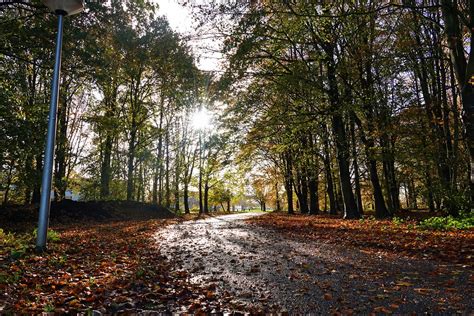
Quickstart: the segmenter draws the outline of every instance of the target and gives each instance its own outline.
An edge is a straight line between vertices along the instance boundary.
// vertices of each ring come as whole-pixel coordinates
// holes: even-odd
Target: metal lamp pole
[[[46,140],[44,166],[42,177],[42,185],[37,235],[36,246],[36,251],[41,252],[46,251],[47,232],[49,224],[49,217],[51,201],[50,199],[52,182],[52,176],[54,160],[54,155],[56,135],[57,119],[57,112],[59,96],[59,85],[61,65],[62,46],[63,34],[63,23],[65,15],[80,13],[83,9],[83,0],[46,0],[43,2],[55,12],[58,17],[58,29],[56,41],[56,45],[54,71],[52,82],[51,95],[51,99],[49,113],[48,127]]]
[[[57,118],[57,111],[59,96],[59,85],[62,51],[63,27],[64,13],[60,12],[58,14],[58,29],[56,43],[55,61],[51,92],[51,99],[49,113],[48,128],[46,141],[44,165],[42,177],[42,186],[37,234],[36,249],[38,252],[42,252],[46,250],[46,244],[48,225],[49,227],[50,200],[52,181],[52,175],[54,159],[54,153],[56,136]]]

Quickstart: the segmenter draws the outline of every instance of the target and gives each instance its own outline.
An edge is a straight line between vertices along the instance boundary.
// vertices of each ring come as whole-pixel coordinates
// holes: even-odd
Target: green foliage
[[[432,217],[425,220],[421,221],[418,227],[422,229],[447,231],[445,230],[464,230],[474,228],[474,212],[465,213],[461,214],[461,216],[457,217],[450,216],[444,217]]]
[[[50,242],[57,242],[61,240],[60,235],[59,233],[51,229],[48,229],[47,236],[47,241]],[[36,240],[37,234],[37,228],[35,228],[33,232],[33,236]]]
[[[55,306],[53,304],[49,303],[48,303],[44,306],[43,311],[46,312],[54,312],[55,310]]]
[[[67,256],[65,255],[63,255],[58,257],[56,256],[51,257],[48,261],[53,265],[57,267],[61,267],[65,265],[67,262]]]
[[[5,253],[9,253],[11,259],[17,260],[25,257],[28,253],[35,241],[37,234],[36,228],[32,233],[17,234],[11,233],[6,233],[0,228],[0,246]],[[48,242],[56,242],[60,241],[60,234],[55,231],[50,229],[48,232],[48,236],[47,238]],[[62,265],[67,261],[67,257],[63,256],[58,259],[54,258],[52,259],[58,265]],[[5,276],[0,276],[0,283],[4,281]],[[8,277],[9,281],[12,277]]]
[[[393,217],[392,221],[395,225],[399,225],[404,223],[404,220],[401,218],[397,217]]]
[[[465,192],[456,190],[449,190],[448,192],[444,194],[444,196],[445,202],[449,212],[450,210],[454,210],[454,212],[465,213],[469,211],[470,205],[469,196],[470,195]]]
[[[33,240],[31,234],[22,234],[18,235],[11,233],[6,233],[0,228],[0,245],[5,251],[5,252],[9,253],[12,259],[19,259],[25,256],[29,247],[32,243]]]
[[[47,237],[48,241],[53,242],[57,242],[61,240],[60,235],[59,233],[55,231],[50,229],[49,231],[48,229],[48,235]]]
[[[96,285],[96,280],[92,275],[89,279],[89,286],[91,287],[95,285]]]
[[[141,268],[137,270],[136,273],[136,277],[138,278],[142,278],[145,274],[145,270]]]
[[[22,275],[21,271],[16,271],[12,273],[0,273],[0,284],[16,284],[20,280]]]

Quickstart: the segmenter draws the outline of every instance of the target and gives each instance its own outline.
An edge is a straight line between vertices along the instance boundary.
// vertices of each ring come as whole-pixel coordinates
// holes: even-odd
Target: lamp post
[[[36,251],[41,252],[46,250],[47,233],[49,222],[50,205],[51,203],[50,199],[54,158],[55,141],[56,137],[57,116],[57,112],[59,93],[59,86],[61,62],[62,43],[63,35],[63,20],[66,15],[73,15],[82,12],[84,8],[84,0],[43,0],[43,3],[53,12],[58,16],[58,29],[56,43],[55,60],[54,71],[51,90],[51,99],[49,112],[48,127],[46,140],[44,164],[42,179],[42,185],[39,216],[37,234],[36,247]]]

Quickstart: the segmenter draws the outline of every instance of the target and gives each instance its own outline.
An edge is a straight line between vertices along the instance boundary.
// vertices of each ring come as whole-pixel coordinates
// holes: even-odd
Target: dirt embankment
[[[74,222],[95,222],[133,220],[161,219],[174,218],[176,215],[168,209],[154,204],[126,201],[99,201],[77,202],[69,200],[64,200],[59,202],[55,202],[51,203],[50,220],[51,225],[62,224],[68,224]],[[38,205],[30,205],[26,206],[14,205],[0,208],[0,228],[7,230],[30,226],[37,223],[39,209]]]

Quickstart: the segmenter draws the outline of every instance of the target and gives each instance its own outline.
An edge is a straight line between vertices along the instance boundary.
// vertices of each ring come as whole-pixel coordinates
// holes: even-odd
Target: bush
[[[468,213],[464,213],[460,215],[462,216],[456,217],[451,216],[443,217],[435,217],[429,218],[420,222],[419,227],[423,229],[436,230],[444,230],[442,231],[451,230],[463,230],[467,229],[474,228],[474,215],[473,211]]]
[[[52,242],[57,242],[61,240],[60,238],[60,234],[57,232],[51,229],[48,229],[47,234],[47,241]],[[33,230],[33,236],[35,240],[37,237],[37,228],[35,228],[34,232]]]
[[[24,257],[26,253],[31,242],[31,235],[27,234],[20,235],[16,235],[12,233],[6,233],[0,228],[0,245],[4,253],[9,253],[12,259],[18,259]]]
[[[37,235],[36,228],[31,235],[31,233],[15,234],[10,232],[6,233],[0,228],[0,254],[9,254],[11,258],[15,260],[25,257],[32,248]],[[50,242],[56,242],[60,241],[60,234],[53,230],[48,230],[48,234],[47,239]],[[0,275],[0,284],[2,278]]]
[[[397,225],[400,225],[404,223],[404,220],[401,218],[397,217],[393,217],[392,221],[395,225],[399,226]]]

